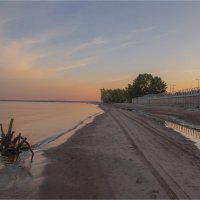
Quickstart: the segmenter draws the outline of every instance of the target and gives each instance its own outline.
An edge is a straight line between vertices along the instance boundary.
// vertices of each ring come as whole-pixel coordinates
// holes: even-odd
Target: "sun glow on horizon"
[[[100,88],[124,88],[136,78],[139,73],[150,73],[155,76],[159,76],[167,83],[169,92],[171,84],[175,85],[174,90],[197,87],[196,78],[200,78],[200,62],[198,52],[200,52],[200,26],[199,22],[200,16],[200,2],[0,2],[0,91],[0,99],[51,100],[100,100]]]

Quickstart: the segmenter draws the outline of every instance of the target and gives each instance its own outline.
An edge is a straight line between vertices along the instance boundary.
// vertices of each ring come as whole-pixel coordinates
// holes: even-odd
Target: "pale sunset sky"
[[[196,78],[200,78],[200,2],[170,1],[166,2],[134,1],[97,1],[93,2],[89,1],[54,1],[22,2],[0,2],[0,99],[51,100],[100,100],[100,88],[124,88],[140,73],[151,73],[155,76],[159,76],[168,84],[175,84],[175,90],[197,86]]]

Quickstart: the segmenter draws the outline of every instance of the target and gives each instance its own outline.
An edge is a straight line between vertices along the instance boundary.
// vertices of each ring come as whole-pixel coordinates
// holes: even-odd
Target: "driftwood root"
[[[16,132],[12,131],[12,128],[14,120],[13,117],[10,121],[9,127],[7,133],[4,132],[3,126],[4,125],[0,124],[1,135],[0,142],[0,152],[3,154],[9,155],[10,154],[16,154],[17,156],[18,157],[21,152],[24,151],[30,150],[31,154],[32,154],[31,161],[32,162],[34,155],[34,153],[29,143],[28,142],[26,137],[22,137],[21,133],[19,133],[19,135],[13,138],[13,137],[15,133]]]

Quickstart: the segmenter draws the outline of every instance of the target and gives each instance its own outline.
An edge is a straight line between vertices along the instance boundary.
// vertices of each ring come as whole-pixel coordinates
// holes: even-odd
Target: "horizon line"
[[[13,99],[15,100],[4,99],[0,99],[0,102],[63,102],[64,104],[64,102],[68,103],[66,102],[71,103],[100,103],[100,101],[88,100],[25,100],[21,99],[19,100]]]

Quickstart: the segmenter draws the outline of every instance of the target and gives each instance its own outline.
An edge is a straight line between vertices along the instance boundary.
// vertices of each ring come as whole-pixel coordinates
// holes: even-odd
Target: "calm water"
[[[195,129],[184,126],[173,122],[165,121],[165,127],[170,128],[184,136],[190,140],[193,141],[196,146],[200,149],[200,131],[199,129]]]
[[[21,153],[19,159],[13,163],[12,157],[4,157],[0,155],[0,198],[35,198],[37,194],[40,185],[46,178],[43,172],[47,163],[53,162],[44,156],[43,155],[43,151],[48,148],[61,144],[73,135],[75,131],[82,127],[86,124],[91,122],[95,116],[103,112],[97,105],[80,103],[44,103],[0,102],[0,124],[2,122],[6,133],[10,119],[11,118],[15,118],[13,129],[16,135],[20,132],[27,137],[29,142],[34,148],[35,155],[31,164],[30,160],[31,152],[25,152]]]
[[[67,132],[82,123],[87,119],[101,112],[100,108],[97,105],[80,103],[50,103],[20,102],[0,102],[0,123],[3,123],[4,131],[6,132],[8,128],[10,118],[15,118],[13,129],[16,133],[15,132],[16,137],[18,133],[21,132],[23,136],[27,137],[29,142],[35,147],[41,146],[51,142],[55,140],[60,136],[67,133]]]

